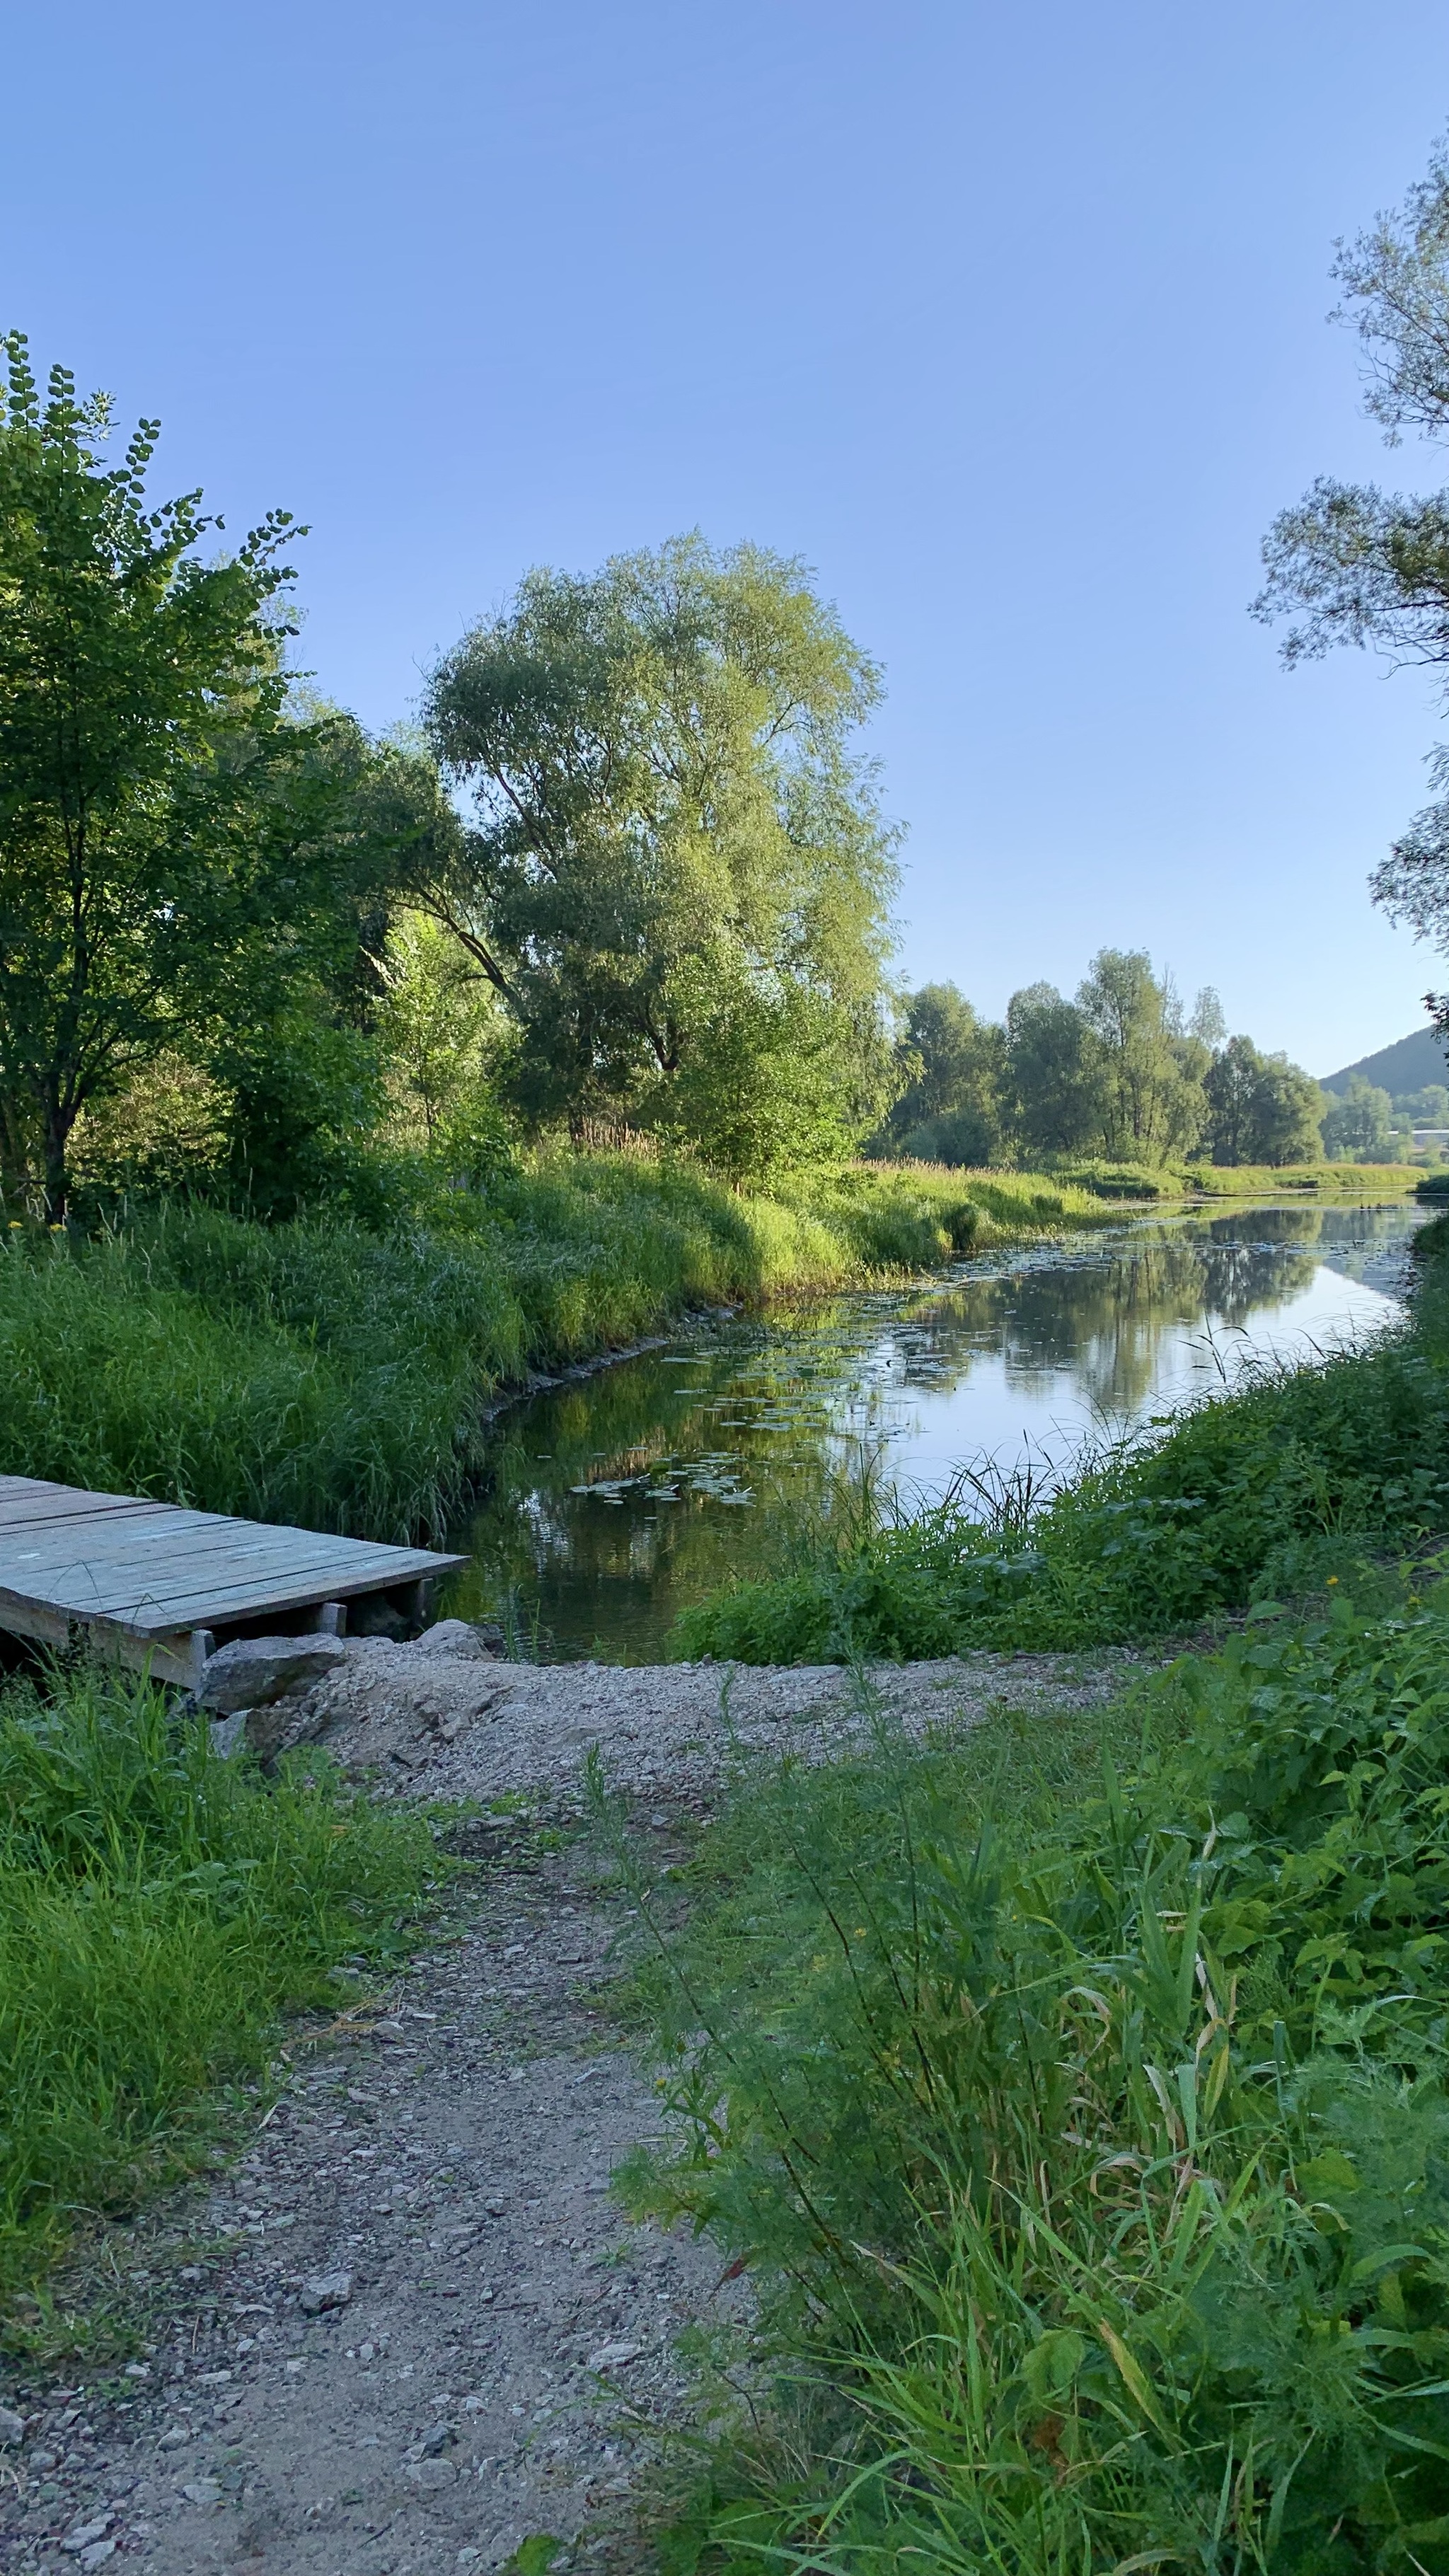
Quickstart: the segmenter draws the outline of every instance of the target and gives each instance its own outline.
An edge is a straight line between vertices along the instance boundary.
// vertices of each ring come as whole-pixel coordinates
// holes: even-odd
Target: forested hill
[[[1358,1075],[1396,1097],[1446,1081],[1446,1056],[1443,1041],[1432,1027],[1425,1026],[1367,1057],[1320,1080],[1322,1089],[1345,1094],[1351,1076]]]

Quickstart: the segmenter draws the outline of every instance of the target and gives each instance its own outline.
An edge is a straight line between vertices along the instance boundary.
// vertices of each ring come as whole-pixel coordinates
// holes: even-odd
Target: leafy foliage
[[[909,998],[896,1058],[904,1086],[882,1133],[882,1147],[924,1161],[983,1167],[1001,1160],[1004,1137],[1004,1032],[980,1019],[953,983],[926,985]]]
[[[691,536],[650,554],[616,558],[590,580],[541,571],[528,575],[506,613],[473,631],[432,675],[430,734],[450,779],[474,791],[478,823],[432,903],[497,988],[519,1025],[514,1096],[533,1119],[621,1114],[705,1136],[733,1178],[759,1177],[789,1109],[791,1065],[802,1065],[801,1113],[811,1122],[823,1047],[846,1099],[862,1094],[857,1134],[879,1114],[886,1062],[878,1011],[892,842],[847,739],[878,696],[878,675],[812,590],[800,566],[747,545],[719,555]],[[752,1028],[763,1060],[754,1107],[741,1105]],[[707,1113],[716,1072],[733,1104],[710,1130]]]
[[[1214,1057],[1202,1082],[1210,1116],[1210,1138],[1214,1162],[1224,1165],[1291,1166],[1312,1159],[1320,1148],[1321,1096],[1317,1085],[1281,1053],[1265,1057],[1245,1036],[1234,1036]],[[1329,1152],[1334,1150],[1324,1130],[1321,1139]]]
[[[354,1125],[366,1080],[360,1039],[341,1033],[365,935],[397,885],[436,871],[456,823],[418,755],[372,746],[351,718],[298,706],[286,668],[289,514],[275,511],[225,559],[204,563],[197,550],[222,521],[202,515],[198,492],[153,506],[145,489],[158,425],[143,421],[117,466],[101,461],[112,420],[106,398],[79,399],[69,372],[55,367],[42,402],[21,336],[10,334],[0,446],[0,1185],[15,1194],[42,1187],[54,1217],[66,1214],[71,1136],[79,1116],[169,1053],[206,1066],[231,1099],[229,1158],[262,1199],[286,1198],[282,1167],[350,1095],[336,1123]]]
[[[1391,1102],[1387,1093],[1356,1075],[1350,1077],[1343,1095],[1331,1103],[1322,1119],[1322,1133],[1325,1150],[1332,1155],[1345,1155],[1361,1161],[1388,1160],[1391,1152]]]
[[[1289,666],[1343,643],[1376,647],[1391,659],[1442,668],[1449,659],[1449,491],[1414,497],[1320,477],[1300,504],[1279,514],[1263,545],[1267,581],[1253,612],[1266,619],[1291,617],[1282,653]],[[1449,427],[1449,151],[1442,140],[1433,150],[1427,175],[1410,190],[1402,212],[1386,214],[1339,251],[1334,270],[1346,301],[1367,365],[1366,411],[1395,446],[1406,428],[1440,439]],[[1438,797],[1409,826],[1370,878],[1376,902],[1443,950],[1449,945],[1449,770],[1442,750],[1433,763]],[[1449,1001],[1429,994],[1425,1000],[1441,1030],[1449,1030]]]
[[[1304,1628],[1271,1613],[1215,1658],[1183,1664],[1113,1717],[1021,1726],[1005,1718],[934,1750],[904,1743],[877,1717],[868,1751],[751,1780],[697,1862],[700,1908],[646,1979],[673,2123],[674,2149],[635,2162],[635,2201],[702,2226],[755,2274],[780,2367],[781,2447],[738,2454],[697,2508],[676,2562],[735,2573],[761,2563],[844,2576],[893,2567],[1100,2576],[1134,2563],[1292,2576],[1449,2569],[1449,2108],[1444,2087],[1446,1620],[1413,1595],[1385,1619],[1339,1610]],[[1096,1751],[1104,1787],[1088,1794],[1080,1767]]]

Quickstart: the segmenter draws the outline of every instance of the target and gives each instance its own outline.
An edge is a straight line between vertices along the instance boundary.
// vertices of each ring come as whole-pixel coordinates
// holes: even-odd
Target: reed
[[[702,2228],[756,2286],[750,2394],[662,2552],[665,2565],[732,2576],[768,2567],[797,2576],[1111,2576],[1146,2567],[1238,2576],[1444,2576],[1449,2567],[1449,2070],[1443,2021],[1444,1771],[1449,1759],[1449,1613],[1410,1587],[1373,1619],[1342,1606],[1307,1624],[1265,1614],[1218,1656],[1183,1663],[1108,1712],[1009,1714],[925,1745],[905,1739],[873,1707],[864,1751],[743,1771],[729,1811],[700,1847],[683,1929],[657,1916],[645,1862],[633,1890],[657,1941],[637,1988],[653,2034],[669,2133],[625,2178],[635,2210]]]
[[[560,1158],[502,1178],[488,1196],[450,1192],[380,1230],[334,1214],[269,1228],[207,1207],[173,1203],[88,1239],[12,1226],[0,1252],[0,1462],[7,1471],[382,1539],[437,1535],[483,1459],[486,1400],[501,1387],[635,1340],[682,1310],[921,1272],[974,1245],[1084,1222],[1102,1207],[1079,1194],[1002,1178],[875,1168],[816,1177],[793,1205],[739,1197],[697,1170],[620,1155]]]

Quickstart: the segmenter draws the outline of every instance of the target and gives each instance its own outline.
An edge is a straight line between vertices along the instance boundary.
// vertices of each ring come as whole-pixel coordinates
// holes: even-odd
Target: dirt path
[[[531,2534],[575,2535],[616,2517],[654,2428],[687,2419],[690,2396],[672,2346],[683,2323],[743,2314],[708,2245],[629,2224],[606,2192],[610,2168],[655,2122],[654,2094],[601,2005],[625,1899],[601,1883],[581,1840],[548,1851],[516,1812],[472,1829],[488,1859],[440,1946],[415,1962],[388,1997],[297,2055],[294,2076],[234,2169],[122,2230],[101,2250],[149,2312],[144,2364],[0,2385],[0,2400],[26,2418],[26,2438],[0,2452],[0,2568],[27,2572],[141,2563],[156,2576],[414,2576],[501,2568]],[[515,1802],[577,1818],[581,1760],[594,1743],[639,1832],[667,1860],[716,1796],[729,1751],[830,1743],[861,1725],[838,1671],[738,1673],[721,1722],[719,1670],[510,1667],[369,1644],[313,1700],[282,1713],[281,1730],[316,1732],[393,1794]],[[1125,1659],[979,1658],[882,1674],[883,1697],[905,1723],[968,1722],[992,1704],[1101,1700],[1121,1681]]]

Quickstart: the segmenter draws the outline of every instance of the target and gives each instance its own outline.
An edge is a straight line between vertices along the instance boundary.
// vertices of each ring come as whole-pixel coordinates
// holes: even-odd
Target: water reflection
[[[486,1488],[456,1543],[473,1553],[446,1606],[465,1615],[496,1609],[510,1594],[553,1652],[647,1660],[658,1653],[677,1610],[728,1574],[778,1563],[783,1534],[861,1447],[879,1451],[902,1487],[939,1493],[963,1460],[1036,1451],[1060,1462],[1095,1431],[1165,1410],[1253,1360],[1312,1354],[1377,1328],[1394,1310],[1419,1209],[1401,1203],[1383,1207],[1270,1206],[1135,1222],[1012,1257],[958,1265],[946,1280],[909,1295],[848,1295],[766,1319],[716,1318],[685,1330],[664,1349],[546,1392],[501,1417]]]

